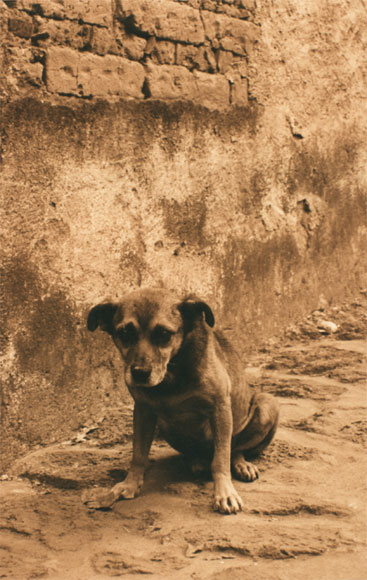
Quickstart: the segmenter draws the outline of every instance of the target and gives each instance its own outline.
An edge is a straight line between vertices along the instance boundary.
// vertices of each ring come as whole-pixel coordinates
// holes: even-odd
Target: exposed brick
[[[248,65],[246,59],[242,56],[236,55],[228,51],[220,50],[218,53],[218,70],[223,74],[231,73],[234,72],[238,73],[243,77],[247,76]]]
[[[144,56],[147,43],[147,40],[130,34],[123,35],[122,42],[123,52],[125,56],[131,59],[136,60],[141,60]]]
[[[145,52],[150,58],[154,63],[161,64],[175,64],[176,60],[176,44],[169,41],[159,41],[153,37],[148,40],[146,47]]]
[[[200,9],[202,0],[173,0],[176,2],[185,2],[185,4],[191,7],[196,9]]]
[[[144,83],[145,73],[143,66],[136,62],[128,60],[122,57],[111,55],[103,57],[86,53],[82,53],[80,57],[78,76],[78,84],[83,96],[91,96],[104,97],[113,96],[143,98],[142,88]]]
[[[193,44],[200,44],[204,42],[205,38],[203,27],[199,12],[189,6],[179,4],[166,0],[154,0],[154,2],[147,0],[120,0],[118,14],[121,20],[127,22],[129,26],[132,26],[143,34],[163,39],[185,42]]]
[[[33,63],[25,63],[21,71],[24,79],[28,83],[34,86],[39,87],[43,84],[43,67],[41,63],[37,62]]]
[[[48,91],[52,92],[68,94],[77,94],[78,87],[77,84],[79,53],[69,48],[51,47],[47,51],[46,66],[46,83]]]
[[[101,55],[107,54],[111,50],[111,46],[114,44],[114,39],[110,30],[105,28],[96,27],[92,27],[92,33],[90,41],[91,50],[95,53]]]
[[[232,77],[231,84],[231,104],[237,106],[244,107],[248,106],[248,80],[245,78],[243,78],[239,75]]]
[[[112,25],[113,14],[112,13],[112,4],[111,0],[62,0],[64,7],[64,9],[69,18],[81,19],[82,21],[86,23],[108,27]]]
[[[111,0],[59,0],[55,1],[47,0],[39,0],[36,2],[33,0],[17,0],[17,6],[32,13],[36,13],[51,18],[61,19],[66,18],[70,19],[81,20],[86,23],[109,27],[111,25],[113,16],[112,11],[112,5]]]
[[[222,48],[239,55],[247,55],[251,53],[252,48],[258,37],[258,28],[251,22],[228,17],[228,16],[203,11],[203,19],[206,36],[215,48]]]
[[[164,65],[156,65],[149,63],[146,68],[148,85],[151,97],[155,99],[170,99],[193,100],[195,93],[195,79],[192,73],[184,67]]]
[[[229,100],[230,90],[228,81],[221,75],[213,75],[197,71],[192,73],[186,68],[181,66],[157,65],[149,64],[147,67],[147,78],[150,95],[153,99],[170,100],[182,100],[191,101],[205,106],[210,109],[221,109],[226,108],[229,104]]]
[[[36,3],[35,0],[16,0],[16,7],[28,11],[34,14],[44,15],[51,18],[56,18],[60,19],[64,17],[64,10],[63,3],[55,1],[47,0],[39,0]]]
[[[13,33],[13,34],[22,38],[30,38],[33,33],[33,21],[31,17],[26,14],[21,13],[17,16],[13,16],[9,17],[8,22],[8,27],[9,31]]]
[[[6,58],[9,68],[16,76],[21,85],[28,84],[39,87],[43,84],[43,66],[39,60],[42,59],[42,55],[35,52],[35,48],[24,44],[16,46],[8,46],[6,54]],[[0,6],[0,12],[1,10],[1,4]]]
[[[191,70],[200,70],[206,72],[214,72],[216,69],[216,59],[214,54],[210,48],[202,46],[198,47],[191,45],[177,45],[177,58],[176,63],[179,65],[185,66]]]
[[[215,12],[224,13],[230,16],[245,19],[252,17],[252,13],[255,9],[255,0],[227,0],[223,2],[223,0],[173,0],[176,2],[181,2],[185,1],[185,4],[193,8],[198,9],[207,10]]]
[[[195,102],[204,106],[210,109],[223,109],[229,106],[230,90],[229,84],[225,77],[221,75],[216,75],[195,71],[196,83],[196,89]]]
[[[249,0],[249,2],[243,2],[240,0],[235,0],[231,2],[228,1],[224,2],[221,0],[201,0],[201,9],[227,14],[227,15],[232,17],[244,19],[248,19],[252,17],[252,12],[255,8],[254,4],[254,0]]]
[[[52,42],[61,45],[83,50],[89,49],[91,46],[93,31],[91,26],[80,24],[75,21],[62,20],[62,21],[50,19],[49,20],[38,17],[37,27],[34,35],[32,38],[33,43],[38,46],[45,47]]]

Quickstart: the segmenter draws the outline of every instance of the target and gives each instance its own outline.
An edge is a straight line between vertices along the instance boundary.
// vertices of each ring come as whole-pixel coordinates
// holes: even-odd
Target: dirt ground
[[[277,395],[281,405],[281,422],[274,442],[257,462],[261,478],[253,483],[234,483],[245,501],[244,512],[226,517],[211,510],[212,483],[209,479],[194,477],[183,459],[160,440],[155,442],[142,496],[134,500],[120,501],[107,511],[89,511],[81,500],[82,491],[93,486],[110,486],[123,477],[130,459],[130,437],[124,432],[117,442],[118,417],[116,413],[82,430],[69,441],[38,450],[18,460],[1,479],[0,577],[15,580],[46,578],[53,580],[102,580],[122,576],[128,580],[145,575],[151,579],[204,580],[367,580],[366,535],[366,342],[367,319],[365,295],[354,302],[317,311],[276,340],[271,341],[247,360],[247,371],[252,387]]]

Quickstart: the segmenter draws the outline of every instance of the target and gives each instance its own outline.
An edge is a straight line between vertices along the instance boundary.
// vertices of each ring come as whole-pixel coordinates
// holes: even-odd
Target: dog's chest
[[[210,421],[211,407],[205,399],[196,396],[191,398],[180,401],[167,401],[159,406],[157,414],[158,416],[158,422],[161,429],[162,433],[175,433],[177,437],[205,442],[212,440],[212,431]]]
[[[152,397],[148,396],[144,397],[145,402],[149,404],[162,422],[168,425],[182,426],[182,429],[189,429],[194,426],[198,426],[203,423],[207,423],[213,407],[211,401],[206,397],[197,393],[183,394],[178,394],[166,395],[162,397]]]

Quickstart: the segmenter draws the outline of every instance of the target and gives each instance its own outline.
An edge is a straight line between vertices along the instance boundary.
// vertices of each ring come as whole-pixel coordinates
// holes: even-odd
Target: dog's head
[[[193,296],[181,301],[167,290],[159,290],[140,290],[127,295],[125,299],[118,303],[103,303],[96,306],[89,312],[87,324],[89,330],[94,331],[99,327],[111,335],[120,352],[125,365],[125,381],[129,387],[153,387],[161,384],[167,373],[169,363],[178,353],[184,341],[186,335],[191,332],[198,322],[204,324],[204,320],[209,326],[214,327],[214,316],[209,306]]]

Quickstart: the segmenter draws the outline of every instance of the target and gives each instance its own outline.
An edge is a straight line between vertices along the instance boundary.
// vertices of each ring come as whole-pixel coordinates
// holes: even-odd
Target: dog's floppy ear
[[[113,326],[112,321],[118,307],[118,305],[113,303],[103,303],[97,305],[91,309],[88,315],[87,322],[87,328],[91,331],[95,331],[99,327],[104,331],[110,334],[114,333],[113,332]]]
[[[209,305],[193,296],[190,296],[183,301],[178,307],[185,322],[187,322],[191,326],[195,320],[199,318],[204,313],[206,323],[211,327],[214,327],[215,321],[214,315]]]

